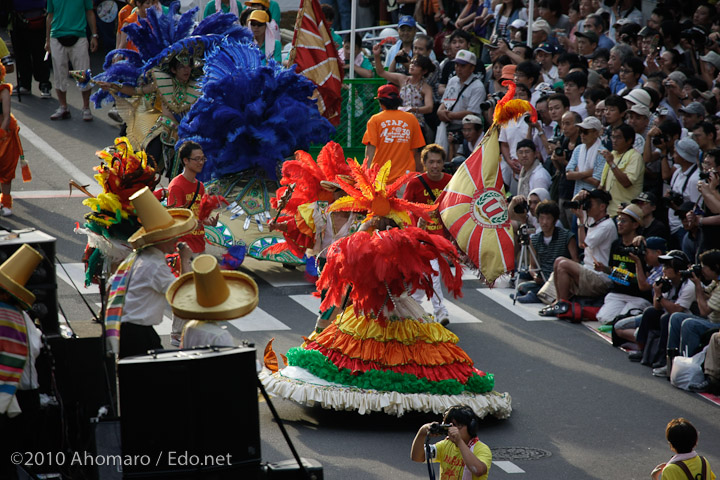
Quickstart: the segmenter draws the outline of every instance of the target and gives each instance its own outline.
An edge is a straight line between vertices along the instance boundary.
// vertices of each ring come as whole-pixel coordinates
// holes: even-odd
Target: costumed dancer
[[[337,200],[346,194],[336,179],[340,176],[348,183],[352,183],[351,170],[347,163],[355,160],[346,160],[341,146],[335,142],[329,142],[322,149],[318,155],[317,163],[307,152],[301,151],[296,152],[295,159],[287,161],[283,164],[283,173],[274,206],[282,212],[277,221],[270,222],[270,230],[282,231],[286,241],[268,248],[270,254],[285,247],[290,249],[292,253],[301,258],[306,255],[315,259],[317,267],[321,271],[324,267],[328,249],[333,242],[356,232],[365,216],[357,212],[339,211],[328,211],[329,207]],[[337,313],[333,307],[320,311],[315,330],[318,333],[328,326]],[[292,194],[287,202],[283,201],[288,192]],[[325,291],[320,293],[323,300]]]
[[[26,244],[21,247],[0,266],[0,432],[0,453],[6,460],[14,452],[36,447],[37,442],[27,443],[38,433],[39,403],[39,388],[37,372],[34,365],[41,348],[41,333],[26,313],[35,301],[35,295],[24,287],[43,257],[39,252]],[[8,461],[3,461],[0,465],[0,478],[15,478],[15,466]]]
[[[15,176],[18,161],[22,162],[22,175],[25,182],[30,181],[32,177],[27,163],[24,159],[22,146],[19,136],[19,127],[15,118],[11,112],[11,103],[12,85],[5,83],[5,67],[0,63],[0,182],[0,216],[11,216],[13,201],[11,194],[11,183]]]
[[[84,226],[75,228],[76,233],[87,235],[88,240],[83,259],[86,273],[85,286],[100,282],[100,275],[113,272],[132,250],[128,238],[140,227],[130,197],[144,187],[154,189],[160,178],[148,161],[147,155],[142,151],[135,152],[127,137],[117,137],[113,145],[95,153],[101,160],[100,166],[94,167],[96,171],[95,177],[103,192],[95,196],[72,180],[70,185],[79,189],[91,198],[84,199],[83,204],[91,209],[91,213],[86,214]]]
[[[137,24],[129,24],[122,30],[137,48],[137,52],[127,49],[117,49],[108,53],[104,66],[105,72],[92,79],[101,89],[114,97],[118,112],[127,125],[127,134],[133,144],[140,145],[155,161],[157,170],[161,173],[167,169],[167,178],[174,178],[179,172],[179,163],[174,160],[174,147],[178,140],[178,125],[201,94],[197,82],[202,73],[203,55],[224,37],[231,37],[238,41],[252,41],[248,31],[234,24],[238,17],[232,14],[219,14],[208,17],[193,29],[193,19],[198,7],[178,16],[180,3],[176,1],[171,4],[167,13],[159,13],[154,7],[147,10],[146,18],[139,18]],[[109,99],[107,93],[98,93],[93,98],[97,107]]]
[[[160,339],[153,326],[162,323],[164,309],[167,305],[165,294],[175,278],[166,261],[166,255],[176,252],[176,239],[196,229],[197,223],[191,211],[187,209],[175,208],[166,209],[146,186],[129,198],[142,225],[128,240],[134,250],[121,264],[112,278],[105,320],[108,351],[119,354],[119,358],[144,354],[149,350],[163,348]],[[191,250],[181,242],[177,247],[180,256],[181,270],[189,271]]]
[[[166,294],[166,299],[173,311],[175,317],[185,320],[186,324],[183,330],[182,348],[190,348],[200,346],[235,346],[233,338],[223,325],[224,321],[240,318],[252,312],[258,304],[258,286],[252,278],[240,272],[221,270],[215,257],[208,255],[199,255],[192,263],[192,271],[181,276],[171,284]]]
[[[489,413],[503,419],[511,413],[510,395],[494,392],[494,375],[477,370],[468,356],[457,344],[459,338],[438,323],[427,321],[425,312],[409,294],[420,288],[431,295],[433,270],[430,259],[442,257],[440,272],[447,287],[455,295],[461,295],[462,273],[454,246],[446,239],[414,227],[396,228],[411,224],[410,213],[431,222],[428,213],[434,206],[416,204],[395,197],[396,193],[414,174],[406,174],[389,186],[385,186],[392,163],[387,161],[382,167],[374,167],[368,171],[354,163],[350,164],[355,185],[351,185],[338,178],[338,182],[349,195],[336,201],[329,210],[366,211],[369,218],[360,231],[333,244],[328,253],[326,266],[319,279],[318,288],[328,290],[322,306],[343,305],[348,297],[352,302],[333,323],[305,345],[291,349],[287,354],[288,366],[272,374],[262,372],[261,379],[270,393],[307,405],[319,403],[324,407],[340,410],[357,410],[362,414],[372,411],[382,411],[400,416],[407,411],[442,412],[454,404],[468,404],[481,418]],[[448,262],[456,267],[454,276]]]

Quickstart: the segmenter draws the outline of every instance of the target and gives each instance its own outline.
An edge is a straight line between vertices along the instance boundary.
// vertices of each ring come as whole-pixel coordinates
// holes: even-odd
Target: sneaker
[[[181,337],[177,335],[171,335],[171,339],[170,344],[174,347],[179,347],[180,345],[180,343]]]
[[[2,206],[0,209],[0,215],[5,217],[13,215],[12,214],[12,210],[6,207]]]
[[[82,110],[82,120],[88,122],[93,120],[93,116],[90,109],[88,108]]]
[[[701,393],[709,392],[710,382],[706,379],[701,382],[688,385],[688,390],[692,392]]]
[[[667,366],[662,366],[664,367],[654,368],[652,372],[653,376],[662,377],[667,377]]]
[[[71,118],[71,114],[69,110],[65,107],[65,109],[61,105],[50,117],[50,119],[54,121],[57,120],[62,120]]]
[[[27,88],[20,86],[15,89],[15,93],[18,95],[22,94],[23,95],[31,95],[31,90]]]
[[[449,318],[446,317],[446,318],[441,319],[439,323],[443,326],[446,327],[450,322]]]
[[[517,302],[524,304],[533,303],[541,303],[536,294],[536,292],[532,291],[530,292],[517,298]]]
[[[125,122],[124,121],[120,115],[116,107],[112,107],[108,112],[108,117],[114,121],[121,124]]]
[[[47,99],[52,98],[51,92],[51,88],[47,86],[44,86],[40,88],[41,93],[40,97],[44,99]]]
[[[628,354],[628,359],[632,362],[639,362],[642,360],[643,356],[643,351],[633,351]]]

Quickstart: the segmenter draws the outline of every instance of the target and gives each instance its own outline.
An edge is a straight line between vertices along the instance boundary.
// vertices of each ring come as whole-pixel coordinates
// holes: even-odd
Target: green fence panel
[[[346,157],[354,158],[361,162],[364,157],[365,147],[362,142],[367,123],[371,116],[379,112],[380,108],[375,98],[378,88],[388,82],[381,78],[371,78],[369,79],[344,79],[342,87],[342,102],[340,122],[336,129],[336,134],[330,139],[342,145]],[[311,156],[316,157],[323,145],[314,145],[310,149]]]

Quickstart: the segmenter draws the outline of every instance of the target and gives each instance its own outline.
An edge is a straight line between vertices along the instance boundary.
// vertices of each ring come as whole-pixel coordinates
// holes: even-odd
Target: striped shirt
[[[531,243],[537,254],[537,258],[540,264],[540,267],[546,280],[549,278],[553,271],[554,260],[558,257],[563,257],[570,258],[570,254],[568,246],[570,240],[574,237],[574,233],[562,227],[555,226],[552,238],[548,244],[545,243],[542,230],[532,235],[531,236]]]

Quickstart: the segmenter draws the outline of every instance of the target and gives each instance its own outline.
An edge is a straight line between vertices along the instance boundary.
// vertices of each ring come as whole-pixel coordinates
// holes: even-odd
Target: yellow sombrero
[[[247,275],[236,271],[221,271],[216,258],[210,255],[200,255],[192,263],[193,271],[182,275],[170,285],[166,293],[166,298],[171,307],[174,314],[180,318],[199,320],[228,320],[238,318],[246,315],[256,308],[258,301],[258,287],[254,280]]]
[[[143,226],[134,233],[128,240],[132,247],[136,249],[163,242],[182,236],[191,232],[197,227],[197,222],[191,210],[182,208],[172,208],[166,209],[153,194],[148,187],[144,187],[129,198],[138,216],[140,222]]]
[[[6,291],[19,302],[26,309],[30,309],[31,305],[35,302],[35,295],[24,287],[25,285],[40,262],[43,257],[39,252],[28,245],[24,244],[0,266],[0,289]]]

